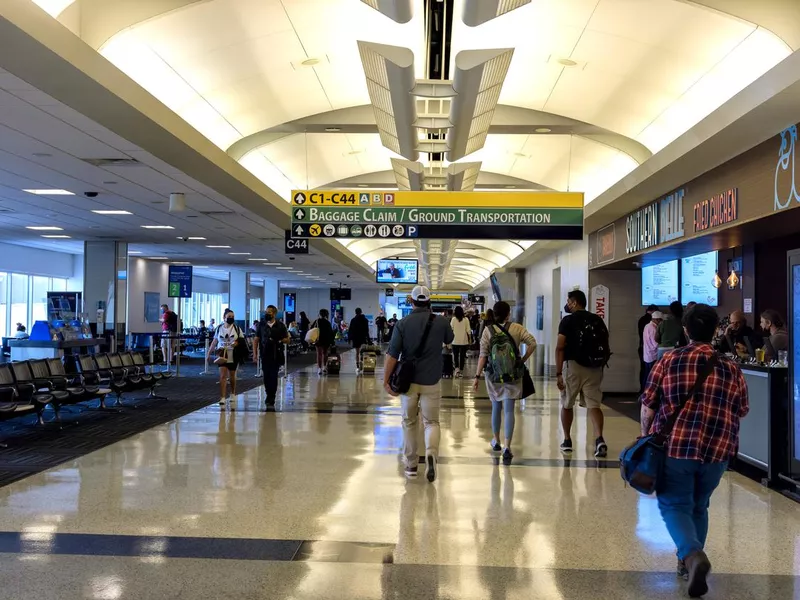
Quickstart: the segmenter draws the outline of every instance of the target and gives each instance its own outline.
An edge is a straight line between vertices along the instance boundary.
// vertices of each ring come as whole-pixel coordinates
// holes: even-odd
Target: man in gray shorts
[[[559,326],[556,352],[557,384],[560,391],[561,409],[561,421],[565,438],[560,447],[562,452],[569,453],[573,451],[571,436],[575,402],[580,397],[579,405],[587,407],[595,432],[595,457],[602,458],[607,456],[608,448],[603,436],[604,416],[601,408],[602,398],[601,385],[603,378],[603,371],[610,355],[608,344],[608,331],[602,319],[586,310],[586,296],[581,290],[574,290],[568,293],[568,299],[564,309],[567,314],[562,320]]]

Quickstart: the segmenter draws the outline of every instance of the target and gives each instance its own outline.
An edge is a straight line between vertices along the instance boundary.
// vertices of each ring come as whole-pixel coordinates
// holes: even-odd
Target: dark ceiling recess
[[[450,60],[454,0],[425,0],[425,12],[426,42],[427,49],[426,78],[433,80],[449,80]],[[442,153],[429,153],[429,161],[441,161],[445,158]],[[428,139],[444,139],[445,133],[428,133]]]

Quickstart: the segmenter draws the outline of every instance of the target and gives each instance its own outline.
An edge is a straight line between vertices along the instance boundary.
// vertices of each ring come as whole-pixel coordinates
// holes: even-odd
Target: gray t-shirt
[[[417,364],[413,383],[421,385],[433,385],[439,382],[442,376],[443,365],[442,348],[444,344],[451,344],[454,338],[454,334],[449,322],[445,317],[435,316],[428,339]],[[421,342],[428,321],[431,314],[431,310],[418,308],[397,323],[391,339],[388,354],[398,360],[402,357],[413,358]]]

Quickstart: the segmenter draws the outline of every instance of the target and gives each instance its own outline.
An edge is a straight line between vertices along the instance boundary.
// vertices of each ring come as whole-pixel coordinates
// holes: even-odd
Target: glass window
[[[31,288],[31,319],[29,329],[36,320],[47,320],[47,293],[50,286],[50,278],[37,276],[33,276]]]
[[[13,331],[16,331],[16,323],[22,323],[30,332],[29,320],[28,301],[29,295],[28,284],[30,279],[28,275],[13,273],[11,276],[11,299],[10,326]]]
[[[52,282],[51,287],[51,291],[62,292],[67,291],[68,280],[61,278],[52,278],[51,281]]]

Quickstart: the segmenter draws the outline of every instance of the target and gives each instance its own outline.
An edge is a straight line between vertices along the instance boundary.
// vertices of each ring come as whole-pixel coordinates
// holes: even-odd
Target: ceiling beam
[[[488,134],[523,135],[574,135],[595,141],[626,154],[640,164],[653,155],[644,145],[633,139],[594,125],[546,112],[520,107],[498,104],[495,109]],[[355,107],[324,112],[269,128],[245,137],[230,146],[227,151],[234,159],[239,160],[250,151],[274,141],[272,133],[325,133],[329,134],[352,133],[379,133],[372,105],[362,105]]]

